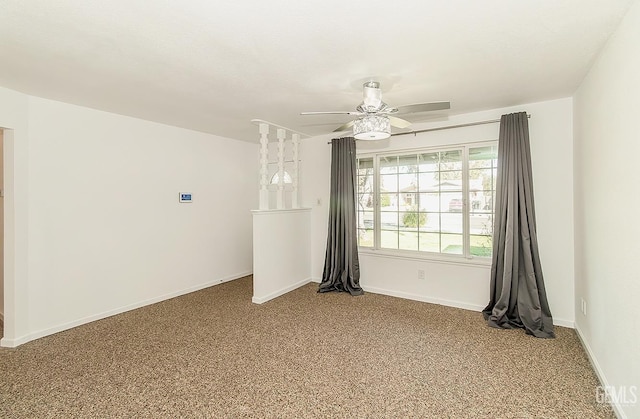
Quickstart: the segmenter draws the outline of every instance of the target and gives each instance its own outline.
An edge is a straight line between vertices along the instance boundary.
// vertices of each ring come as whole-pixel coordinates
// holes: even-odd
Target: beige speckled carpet
[[[42,338],[14,349],[0,348],[0,418],[74,417],[368,417],[499,418],[584,418],[615,417],[610,407],[596,404],[595,392],[597,380],[573,330],[556,327],[557,339],[536,339],[519,330],[498,330],[487,327],[480,313],[372,294],[356,297],[336,293],[316,294],[317,284],[310,284],[262,305],[251,304],[251,276]]]

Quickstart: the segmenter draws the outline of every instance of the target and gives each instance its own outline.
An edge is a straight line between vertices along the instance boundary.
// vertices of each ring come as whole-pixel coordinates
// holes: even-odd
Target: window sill
[[[377,257],[416,261],[432,263],[451,264],[455,265],[470,266],[490,269],[492,260],[489,258],[482,258],[478,257],[466,258],[463,256],[453,255],[417,254],[419,253],[409,251],[393,250],[384,249],[358,248],[359,255],[369,257]]]

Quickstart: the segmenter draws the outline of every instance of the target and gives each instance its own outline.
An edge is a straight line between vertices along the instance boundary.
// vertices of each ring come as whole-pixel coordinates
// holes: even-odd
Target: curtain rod
[[[451,125],[433,128],[419,130],[407,132],[390,134],[392,136],[396,136],[413,134],[415,135],[419,133],[457,128],[488,124],[494,123],[498,123],[502,120],[498,119],[490,120],[461,124]],[[531,118],[531,114],[527,114],[527,118]],[[327,142],[327,144],[331,144],[331,142]]]

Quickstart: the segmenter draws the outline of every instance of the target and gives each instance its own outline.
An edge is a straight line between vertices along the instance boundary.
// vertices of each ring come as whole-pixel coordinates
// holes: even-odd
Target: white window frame
[[[396,258],[416,260],[422,260],[469,265],[491,265],[491,257],[485,257],[470,255],[470,223],[469,194],[469,149],[490,146],[498,147],[498,140],[439,145],[437,146],[373,152],[364,152],[355,154],[357,159],[373,158],[373,190],[374,244],[371,248],[358,246],[359,253]],[[451,254],[435,252],[381,248],[380,193],[379,187],[380,183],[380,158],[410,154],[429,153],[443,151],[462,150],[462,177],[463,225],[463,254]]]

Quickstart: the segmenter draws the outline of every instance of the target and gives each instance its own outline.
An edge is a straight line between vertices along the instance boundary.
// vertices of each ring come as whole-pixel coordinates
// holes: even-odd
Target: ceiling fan
[[[302,112],[301,115],[337,114],[356,116],[358,118],[335,129],[334,132],[346,131],[352,127],[355,138],[361,140],[376,140],[388,138],[391,132],[391,126],[399,128],[408,128],[412,123],[393,115],[398,115],[432,111],[450,109],[450,102],[436,102],[408,105],[397,107],[391,107],[382,101],[382,92],[380,88],[380,83],[376,81],[368,81],[363,84],[363,102],[356,107],[356,111],[338,111]]]

